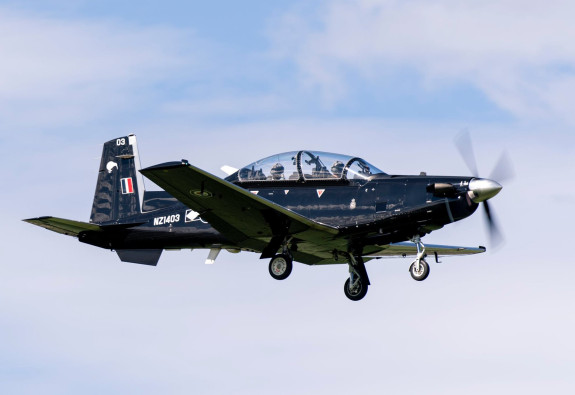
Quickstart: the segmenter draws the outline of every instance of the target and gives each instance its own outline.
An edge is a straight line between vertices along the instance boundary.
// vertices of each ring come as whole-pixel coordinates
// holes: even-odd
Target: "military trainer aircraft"
[[[476,248],[435,245],[424,246],[421,239],[424,235],[469,216],[483,203],[493,235],[497,232],[487,201],[503,188],[496,181],[472,176],[388,175],[360,157],[305,150],[277,154],[252,163],[238,170],[227,166],[222,168],[229,176],[223,179],[192,165],[186,160],[164,163],[141,170],[136,139],[134,134],[109,141],[104,144],[90,220],[83,222],[48,216],[29,219],[25,221],[59,233],[75,237],[81,242],[115,251],[122,261],[156,266],[163,250],[209,248],[206,264],[213,263],[222,249],[232,252],[249,251],[261,254],[260,259],[271,258],[268,271],[274,279],[283,280],[291,274],[293,260],[309,265],[348,264],[349,274],[344,286],[345,295],[352,300],[360,300],[366,295],[370,282],[365,265],[365,261],[390,256],[415,256],[409,270],[414,280],[421,281],[428,277],[430,270],[425,257],[430,253],[436,256],[474,254],[486,251],[485,246]],[[144,191],[142,174],[161,187],[164,191]],[[468,153],[465,157],[474,174],[474,158]],[[464,135],[462,146],[468,145]]]

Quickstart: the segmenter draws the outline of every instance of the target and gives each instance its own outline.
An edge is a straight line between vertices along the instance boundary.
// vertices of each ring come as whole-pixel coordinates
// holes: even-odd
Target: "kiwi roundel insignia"
[[[214,195],[210,192],[205,190],[190,190],[190,194],[194,196],[200,197],[204,197],[206,198],[211,197]]]

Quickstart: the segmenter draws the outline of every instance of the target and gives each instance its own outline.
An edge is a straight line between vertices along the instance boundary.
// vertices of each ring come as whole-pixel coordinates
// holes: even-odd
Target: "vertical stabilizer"
[[[120,222],[124,219],[141,213],[144,190],[143,179],[139,172],[140,165],[136,140],[136,135],[131,135],[110,140],[104,144],[90,221],[99,224],[115,221]]]

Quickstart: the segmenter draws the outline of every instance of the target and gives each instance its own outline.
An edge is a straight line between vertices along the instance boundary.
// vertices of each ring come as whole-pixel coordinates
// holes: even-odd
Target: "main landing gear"
[[[291,239],[285,238],[282,244],[282,253],[274,255],[270,261],[269,266],[269,272],[272,277],[277,280],[283,280],[289,277],[292,271],[293,265],[293,257],[289,247]]]
[[[344,285],[344,293],[350,300],[355,301],[361,300],[367,293],[370,282],[365,267],[364,262],[361,256],[356,257],[350,254],[349,257],[350,262],[348,263],[350,276],[346,281]]]
[[[425,251],[425,247],[421,241],[419,236],[415,236],[411,241],[415,243],[417,247],[418,252],[416,258],[409,268],[412,278],[417,281],[421,281],[425,280],[428,276],[430,272],[430,268],[428,264],[424,259],[426,255]]]
[[[353,301],[358,301],[362,299],[366,296],[370,283],[363,259],[360,254],[355,255],[350,253],[344,253],[348,256],[349,278],[345,281],[344,288],[344,292],[347,298]],[[269,264],[269,272],[272,277],[277,280],[284,280],[290,276],[293,266],[293,259],[289,250],[286,245],[283,249],[282,253],[274,255]],[[410,240],[415,243],[418,251],[415,259],[409,267],[410,274],[415,281],[423,281],[429,276],[430,268],[428,264],[425,260],[426,255],[425,247],[418,235]],[[337,253],[334,251],[334,256],[337,261]]]
[[[293,261],[291,257],[287,254],[276,254],[271,260],[269,264],[269,272],[272,277],[277,280],[283,280],[287,278],[291,273],[293,266]]]

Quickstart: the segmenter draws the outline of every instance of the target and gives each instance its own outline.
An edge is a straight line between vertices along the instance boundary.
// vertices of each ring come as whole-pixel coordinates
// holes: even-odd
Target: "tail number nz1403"
[[[154,226],[164,225],[169,224],[176,223],[180,221],[180,214],[174,214],[176,215],[171,215],[167,216],[159,217],[154,218]]]

